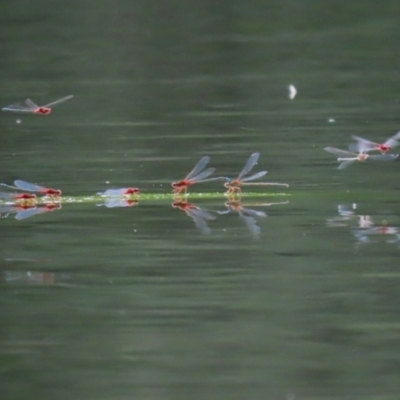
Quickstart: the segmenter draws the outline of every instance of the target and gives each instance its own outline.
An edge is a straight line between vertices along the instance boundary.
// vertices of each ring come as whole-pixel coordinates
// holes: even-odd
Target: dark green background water
[[[322,150],[326,146],[347,147],[352,133],[380,142],[400,130],[399,25],[400,2],[396,1],[132,1],[37,1],[1,2],[0,7],[0,99],[2,107],[29,97],[42,105],[72,92],[74,100],[56,107],[50,117],[28,116],[16,125],[16,115],[0,115],[0,181],[11,183],[16,178],[62,188],[65,195],[91,194],[109,187],[138,186],[144,192],[169,192],[171,181],[182,178],[202,155],[211,155],[211,164],[223,175],[235,177],[252,151],[262,152],[258,169],[269,169],[269,180],[290,183],[289,196],[266,198],[262,202],[289,200],[289,204],[256,208],[269,215],[256,221],[262,232],[254,235],[237,214],[220,215],[214,212],[225,210],[223,200],[198,202],[218,218],[209,222],[210,234],[201,233],[190,218],[166,202],[141,202],[137,207],[109,209],[92,205],[66,205],[60,210],[19,221],[13,215],[1,220],[0,353],[1,399],[253,399],[398,398],[400,387],[400,312],[398,162],[358,164],[337,172],[335,158]],[[353,217],[339,219],[338,204],[350,208],[356,203]],[[298,96],[291,102],[286,95],[289,83],[297,86]],[[219,184],[209,184],[192,190],[221,191]]]

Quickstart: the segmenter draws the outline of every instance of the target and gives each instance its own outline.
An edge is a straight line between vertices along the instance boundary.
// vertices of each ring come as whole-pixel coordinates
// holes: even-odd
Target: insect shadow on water
[[[211,230],[208,225],[207,221],[215,220],[217,218],[211,214],[207,211],[195,205],[184,200],[173,201],[172,206],[173,208],[178,209],[184,212],[189,217],[194,221],[196,227],[204,234],[210,234]]]
[[[260,235],[261,229],[257,224],[257,218],[263,218],[268,215],[263,211],[255,210],[249,207],[270,207],[268,206],[287,204],[289,203],[289,201],[281,202],[267,203],[263,203],[243,204],[237,200],[230,200],[225,203],[226,211],[218,211],[219,215],[233,213],[237,213],[241,219],[243,219],[247,228],[252,235],[256,237]]]

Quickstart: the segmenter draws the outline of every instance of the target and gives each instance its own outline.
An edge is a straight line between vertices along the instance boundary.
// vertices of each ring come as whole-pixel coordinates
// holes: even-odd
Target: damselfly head
[[[226,177],[226,182],[224,183],[224,187],[227,188],[229,188],[231,183],[231,179],[227,178]]]

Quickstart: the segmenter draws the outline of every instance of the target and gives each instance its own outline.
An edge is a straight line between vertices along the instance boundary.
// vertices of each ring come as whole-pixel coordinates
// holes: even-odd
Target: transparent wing
[[[196,208],[191,208],[187,210],[190,214],[194,215],[198,218],[201,218],[207,220],[214,220],[217,218],[209,213],[209,212],[198,207],[194,207]]]
[[[27,113],[33,113],[34,110],[30,108],[25,105],[19,103],[17,104],[13,104],[2,108],[2,111],[5,112]]]
[[[213,220],[216,218],[210,214],[206,211],[196,207],[197,208],[191,208],[187,210],[186,211],[187,215],[191,217],[193,220],[197,228],[204,234],[210,234],[211,232],[210,228],[208,226],[206,221],[209,220]]]
[[[2,111],[5,112],[30,112],[32,111],[23,106],[18,104],[13,104],[15,105],[11,105],[4,107],[2,107]]]
[[[399,132],[394,135],[394,136],[390,138],[382,144],[384,145],[382,146],[393,148],[398,146],[399,144],[398,140],[400,139],[400,132]]]
[[[190,179],[194,176],[198,174],[203,170],[210,160],[210,158],[209,156],[205,156],[200,159],[200,160],[195,166],[189,173],[185,178],[185,180],[189,180]]]
[[[251,170],[257,162],[259,158],[260,154],[261,153],[256,152],[251,155],[247,161],[244,167],[240,173],[237,179],[239,180]]]
[[[252,209],[246,208],[247,207],[242,207],[241,210],[242,213],[247,216],[256,217],[266,217],[266,213],[265,212]]]
[[[384,143],[382,145],[354,135],[351,137],[357,141],[358,142],[349,146],[349,149],[354,150],[352,151],[367,152],[373,150],[380,150],[381,145],[382,146],[389,147],[395,147],[399,144],[397,143],[396,136],[398,139],[397,134],[390,138]]]
[[[248,177],[242,179],[241,181],[243,182],[247,182],[255,180],[264,176],[267,174],[267,171],[261,171],[257,173]]]
[[[14,183],[15,186],[19,189],[24,191],[39,192],[46,189],[45,187],[41,186],[31,183],[21,180],[15,180]]]
[[[14,194],[5,192],[0,192],[0,198],[3,199],[12,199],[16,196]]]
[[[109,189],[103,192],[98,192],[97,195],[104,196],[114,197],[118,196],[122,196],[125,194],[126,188],[121,188],[119,189]]]
[[[196,227],[204,234],[210,234],[211,232],[211,230],[207,224],[206,220],[204,220],[204,219],[194,215],[189,215],[193,220],[194,222]]]
[[[379,145],[379,144],[363,138],[355,135],[352,135],[352,139],[356,140],[358,142],[364,143],[365,145],[369,145],[375,147]]]
[[[16,214],[15,219],[20,220],[28,218],[34,215],[42,213],[48,211],[43,211],[42,208],[33,207],[25,210],[21,211]],[[45,209],[44,206],[43,208]]]
[[[346,168],[350,165],[355,161],[357,160],[347,160],[349,161],[342,162],[337,169],[341,170]]]
[[[398,156],[398,154],[382,154],[378,155],[371,155],[367,158],[369,159],[376,160],[386,161],[390,161],[396,159]]]
[[[125,207],[129,206],[129,202],[128,204],[124,199],[118,198],[107,198],[109,199],[105,199],[104,203],[100,205],[103,205],[108,208],[116,208]]]
[[[198,182],[203,180],[215,172],[215,168],[208,168],[208,169],[202,172],[197,175],[190,178],[189,180],[193,182]],[[187,178],[186,179],[187,181]]]
[[[239,214],[242,219],[244,220],[247,227],[251,234],[252,234],[255,236],[256,236],[260,235],[261,231],[261,228],[258,226],[257,225],[255,218],[241,214]]]
[[[71,95],[69,95],[67,96],[62,98],[47,104],[42,107],[51,107],[58,104],[69,100],[73,98],[75,96]]]
[[[397,140],[400,140],[400,131],[398,132],[393,136],[389,139]]]
[[[32,100],[28,99],[26,99],[25,102],[26,105],[29,109],[34,110],[38,108],[39,108],[39,106],[35,104]]]
[[[354,211],[350,210],[348,206],[339,204],[337,208],[338,208],[338,214],[339,212],[340,216],[345,217],[353,216],[354,215]]]
[[[339,149],[334,147],[325,147],[324,150],[330,153],[338,156],[351,157],[356,157],[357,155],[356,153],[344,150]]]
[[[45,205],[47,206],[34,207],[30,207],[29,209],[22,211],[16,215],[15,219],[22,219],[35,215],[42,214],[55,211],[55,210],[59,210],[62,206],[51,206]],[[30,211],[28,212],[26,214],[26,211]]]
[[[351,143],[349,146],[349,150],[355,153],[364,153],[368,152],[372,150],[377,150],[377,145],[371,145],[359,142],[355,143]]]

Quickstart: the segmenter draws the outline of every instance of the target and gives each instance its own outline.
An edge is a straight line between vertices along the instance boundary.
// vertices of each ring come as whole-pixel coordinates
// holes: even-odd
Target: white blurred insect
[[[358,136],[352,135],[352,137],[356,142],[349,145],[349,150],[354,151],[368,152],[375,150],[379,151],[384,154],[393,148],[398,146],[399,144],[398,140],[400,140],[400,132],[397,132],[395,135],[388,139],[383,143],[376,143]]]
[[[288,86],[288,96],[290,100],[293,100],[296,96],[297,94],[297,90],[295,86],[291,84],[291,85]]]
[[[389,161],[396,159],[398,156],[398,154],[388,154],[370,155],[364,152],[359,147],[357,153],[344,150],[333,147],[325,147],[324,150],[339,157],[336,159],[341,163],[337,169],[343,169],[351,164],[356,161],[364,162],[368,159],[374,160]]]

